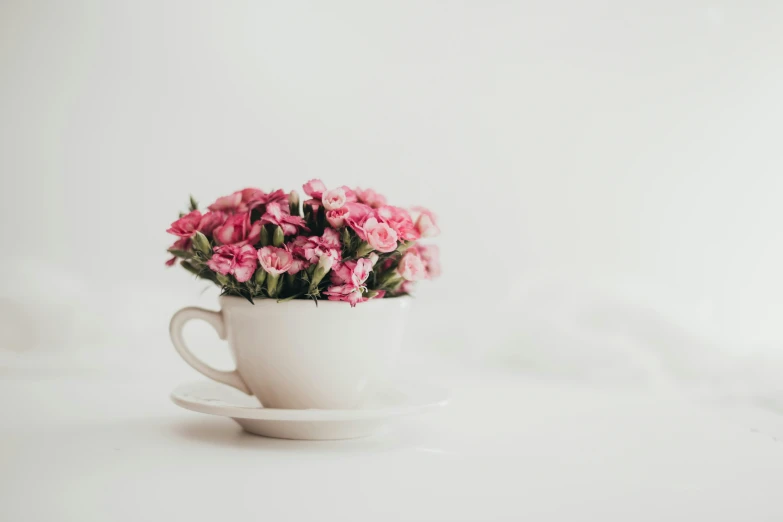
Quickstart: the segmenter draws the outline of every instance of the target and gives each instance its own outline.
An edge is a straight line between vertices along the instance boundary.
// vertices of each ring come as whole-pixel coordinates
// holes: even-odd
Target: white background
[[[4,1],[0,7],[0,220],[3,239],[0,334],[7,366],[35,353],[58,364],[138,363],[146,366],[181,365],[166,342],[167,317],[180,306],[196,303],[216,306],[213,293],[179,269],[166,269],[167,227],[192,194],[204,203],[244,186],[294,189],[310,178],[375,188],[399,205],[424,204],[441,216],[444,275],[437,283],[422,285],[410,346],[532,370],[663,379],[716,366],[733,386],[759,385],[779,390],[783,335],[781,219],[783,84],[783,5],[777,2],[571,2],[64,2]]]
[[[783,3],[778,1],[533,1],[417,2],[59,1],[0,0],[0,340],[0,519],[12,521],[201,520],[356,520],[779,521],[783,430],[783,247],[781,243],[783,176]],[[316,176],[328,184],[373,187],[399,205],[426,205],[441,217],[443,278],[420,286],[399,372],[452,390],[450,407],[361,440],[330,442],[284,441],[244,435],[230,420],[181,410],[166,399],[177,383],[198,377],[173,351],[167,333],[170,314],[186,304],[217,308],[216,291],[164,263],[173,238],[164,232],[192,194],[203,203],[246,186],[291,189]],[[206,324],[193,324],[186,333],[196,352],[213,364],[230,365],[228,351]]]

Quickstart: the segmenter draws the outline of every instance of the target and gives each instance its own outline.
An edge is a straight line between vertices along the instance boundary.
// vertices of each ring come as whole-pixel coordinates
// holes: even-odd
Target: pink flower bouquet
[[[326,298],[337,301],[347,301],[352,306],[370,299],[397,297],[411,293],[416,281],[435,278],[440,274],[439,252],[436,246],[418,243],[420,239],[439,234],[436,216],[426,208],[414,207],[411,212],[388,204],[386,198],[373,190],[351,189],[345,186],[328,189],[321,180],[311,180],[302,187],[310,198],[301,205],[296,190],[286,196],[282,189],[267,193],[259,189],[248,188],[220,198],[202,213],[192,198],[189,212],[170,225],[168,232],[179,238],[168,251],[174,256],[167,263],[170,267],[180,259],[180,264],[198,277],[209,280],[222,287],[222,295],[240,296],[247,299],[270,298],[281,300]]]

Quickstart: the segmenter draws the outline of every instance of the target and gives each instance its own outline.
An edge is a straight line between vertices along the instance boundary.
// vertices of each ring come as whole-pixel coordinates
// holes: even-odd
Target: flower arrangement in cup
[[[426,209],[416,206],[410,211],[387,204],[385,197],[372,190],[352,189],[342,186],[328,190],[321,180],[313,179],[302,187],[310,198],[301,205],[296,190],[287,195],[281,189],[269,193],[251,187],[219,198],[203,214],[191,197],[189,213],[181,215],[166,231],[180,238],[168,250],[173,256],[166,264],[172,266],[180,259],[180,264],[198,277],[211,281],[222,288],[221,295],[242,296],[252,303],[254,299],[269,298],[278,300],[327,298],[334,301],[346,301],[352,306],[373,299],[395,297],[410,294],[419,280],[436,278],[440,273],[438,246],[419,243],[420,238],[433,237],[439,233],[435,215]]]

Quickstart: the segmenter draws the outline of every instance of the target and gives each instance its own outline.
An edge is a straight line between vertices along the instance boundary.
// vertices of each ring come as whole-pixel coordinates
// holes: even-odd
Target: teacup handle
[[[217,332],[220,339],[226,340],[226,330],[222,313],[195,307],[186,307],[175,313],[170,322],[170,336],[175,348],[182,358],[194,369],[213,380],[236,388],[247,394],[252,394],[250,390],[236,370],[230,371],[220,371],[204,363],[193,354],[186,345],[182,334],[185,324],[194,319],[200,319],[210,324]]]

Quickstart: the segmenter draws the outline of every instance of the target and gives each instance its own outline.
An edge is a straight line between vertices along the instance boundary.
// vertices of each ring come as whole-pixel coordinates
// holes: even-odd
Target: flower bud
[[[260,242],[261,246],[268,246],[270,243],[270,238],[268,230],[266,226],[262,225],[260,232]]]
[[[279,283],[280,275],[269,273],[266,279],[266,284],[267,292],[270,298],[277,297],[280,287]]]
[[[277,247],[281,247],[284,242],[284,234],[282,228],[279,226],[277,226],[274,231],[272,241],[273,246]]]
[[[225,286],[230,282],[229,278],[227,275],[219,274],[220,273],[216,274],[216,279],[220,285]]]
[[[290,215],[294,216],[300,216],[300,200],[298,194],[294,189],[290,193],[288,198]]]
[[[371,252],[368,257],[368,258],[373,266],[375,266],[379,258],[378,254],[374,252]]]
[[[263,268],[259,268],[255,273],[254,278],[255,283],[259,285],[263,285],[265,281],[267,274],[267,273]]]
[[[203,254],[209,256],[211,251],[209,241],[204,234],[197,230],[192,237],[192,243],[194,250]]]
[[[309,290],[311,294],[315,292],[319,284],[324,277],[331,269],[334,263],[333,258],[325,254],[321,254],[319,261],[313,274]]]

